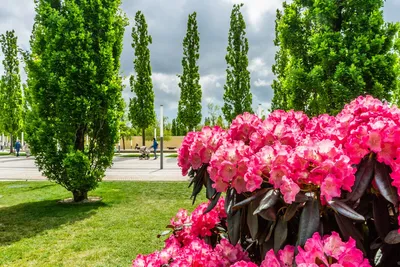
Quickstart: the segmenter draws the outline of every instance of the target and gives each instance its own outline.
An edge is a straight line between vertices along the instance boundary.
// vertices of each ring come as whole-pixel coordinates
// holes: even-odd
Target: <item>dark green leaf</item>
[[[276,225],[276,221],[274,221],[270,227],[267,235],[265,239],[265,242],[268,242],[272,236],[272,234],[274,231]]]
[[[261,200],[259,205],[255,211],[254,212],[255,215],[261,211],[266,210],[275,205],[277,202],[279,198],[279,192],[276,190],[269,190]]]
[[[388,167],[384,164],[379,162],[376,162],[375,167],[375,181],[380,193],[381,193],[383,197],[397,207],[398,203],[398,197],[396,189],[391,185],[391,183],[392,179],[390,178],[389,171]]]
[[[390,217],[387,205],[387,201],[381,196],[377,196],[379,197],[374,197],[373,204],[373,212],[374,224],[377,231],[382,240],[384,240],[387,234],[389,233],[390,229]]]
[[[207,199],[212,199],[217,193],[216,189],[211,186],[215,183],[210,179],[208,172],[206,170],[204,176],[205,174],[206,184],[206,195]]]
[[[258,226],[259,228],[258,221],[258,215],[253,215],[253,213],[256,207],[255,203],[251,203],[248,205],[247,216],[247,223],[252,239],[255,240],[258,233]]]
[[[320,212],[318,200],[314,199],[312,199],[307,201],[304,207],[300,217],[300,223],[299,227],[297,245],[303,246],[305,244],[306,240],[310,238],[314,233],[318,231],[319,227],[320,220],[320,216],[319,212]]]
[[[295,200],[294,202],[297,203],[303,203],[309,200],[309,197],[303,192],[301,191],[296,195]]]
[[[238,211],[233,211],[233,214],[228,214],[227,220],[228,228],[228,233],[229,239],[231,244],[235,246],[238,242],[240,238],[240,230],[241,214],[241,210],[236,210]]]
[[[229,214],[231,212],[232,208],[233,207],[235,203],[233,203],[235,197],[236,191],[232,188],[228,188],[226,195],[224,207],[227,214]]]
[[[344,216],[345,216],[356,221],[365,221],[365,218],[361,215],[355,211],[347,205],[339,200],[330,200],[332,201],[328,201],[328,203],[330,206],[332,208],[337,212]]]
[[[277,254],[278,251],[282,246],[286,240],[288,232],[287,221],[286,221],[281,217],[280,217],[277,223],[274,234],[274,249]]]
[[[255,194],[238,203],[233,206],[233,210],[236,210],[241,208],[247,205],[256,199],[260,197],[261,197],[266,194],[266,192],[270,190],[271,189],[265,188],[263,188]]]
[[[374,167],[375,159],[373,158],[369,155],[368,155],[359,163],[357,171],[355,175],[355,181],[353,186],[352,187],[352,191],[347,197],[346,201],[354,202],[361,198],[365,191],[371,183],[372,179],[374,175]]]
[[[266,210],[263,210],[257,214],[266,220],[271,221],[276,221],[276,211],[274,207],[272,207]]]
[[[362,250],[365,255],[365,249],[363,243],[363,237],[359,230],[356,228],[352,220],[339,214],[335,213],[334,215],[337,223],[339,227],[341,234],[345,241],[348,241],[349,237],[352,237],[356,242],[358,248]]]
[[[218,192],[210,201],[210,203],[206,210],[205,210],[203,214],[205,214],[209,212],[215,207],[218,202],[219,199],[221,195],[221,192]]]
[[[269,230],[274,222],[270,221],[262,220],[264,219],[259,219],[259,232],[257,236],[257,240],[258,244],[262,244],[265,240],[269,232]]]
[[[167,235],[171,233],[171,230],[166,230],[161,233],[162,234],[157,235],[157,238],[161,238],[159,237],[163,236]]]
[[[290,205],[289,204],[288,208],[287,208],[283,218],[286,221],[290,221],[296,213],[297,209],[301,204],[299,203],[294,203]]]
[[[390,231],[384,239],[385,243],[390,244],[396,244],[400,243],[400,235],[397,229],[395,230]]]
[[[197,170],[196,174],[193,179],[192,178],[191,184],[195,184],[194,185],[192,193],[191,198],[193,197],[193,201],[192,204],[194,204],[197,196],[201,191],[204,183],[203,178],[206,171],[207,165],[203,163],[202,168],[201,166],[199,170]]]

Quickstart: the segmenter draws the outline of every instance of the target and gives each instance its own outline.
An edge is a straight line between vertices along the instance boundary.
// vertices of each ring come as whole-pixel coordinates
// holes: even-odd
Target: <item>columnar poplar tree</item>
[[[283,3],[283,11],[277,11],[275,45],[280,47],[275,56],[276,60],[273,71],[277,78],[273,82],[274,95],[272,103],[272,109],[288,109],[302,110],[311,115],[326,113],[335,114],[343,108],[344,104],[360,95],[370,94],[381,99],[390,101],[392,95],[397,95],[399,71],[398,66],[398,55],[393,48],[393,43],[399,28],[399,24],[385,23],[382,15],[383,0],[359,1],[311,1],[295,0],[291,4]]]
[[[10,135],[10,153],[13,153],[13,145],[16,137],[22,126],[22,117],[23,103],[21,81],[19,71],[19,65],[17,41],[17,37],[13,29],[12,31],[8,31],[4,34],[0,35],[0,41],[2,52],[4,56],[3,64],[4,68],[4,73],[1,78],[0,87],[0,123],[2,126],[0,127],[5,133]]]
[[[84,1],[70,0],[37,0],[36,5],[36,14],[31,43],[31,54],[26,54],[28,82],[29,107],[26,124],[31,151],[35,156],[36,163],[44,175],[73,193],[74,201],[81,201],[87,199],[87,192],[95,188],[104,175],[105,171],[112,163],[114,146],[118,139],[119,122],[122,115],[122,80],[119,73],[123,34],[127,21],[120,9],[121,0]],[[88,135],[88,143],[84,143]]]
[[[140,11],[138,11],[135,16],[135,24],[132,28],[132,39],[133,37],[132,47],[134,50],[135,57],[134,62],[134,67],[136,74],[136,79],[133,74],[130,78],[131,91],[137,95],[130,100],[130,116],[133,126],[142,129],[142,145],[145,145],[145,130],[156,122],[156,117],[154,107],[154,94],[151,76],[152,74],[150,62],[150,52],[148,45],[152,43],[152,37],[148,34],[147,25],[144,14]]]
[[[188,16],[187,31],[183,41],[183,58],[182,60],[183,74],[178,76],[180,79],[179,86],[181,90],[180,98],[178,108],[178,120],[181,121],[184,126],[191,130],[199,124],[202,118],[201,109],[202,108],[201,103],[202,95],[201,86],[199,82],[200,78],[199,69],[197,62],[199,58],[199,35],[196,17],[196,12],[194,12]]]
[[[231,15],[230,26],[228,41],[227,53],[225,58],[228,65],[226,72],[226,83],[224,87],[225,92],[223,97],[224,103],[222,110],[226,120],[230,122],[239,114],[246,112],[252,112],[252,95],[250,89],[250,74],[247,69],[248,65],[248,58],[247,56],[249,48],[248,41],[245,35],[246,24],[240,10],[243,4],[238,5],[234,5]]]

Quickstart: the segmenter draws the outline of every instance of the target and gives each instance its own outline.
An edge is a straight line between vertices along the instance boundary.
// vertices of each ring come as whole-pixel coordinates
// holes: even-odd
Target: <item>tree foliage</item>
[[[130,100],[130,118],[134,126],[142,129],[142,145],[145,145],[145,129],[155,124],[156,118],[154,106],[154,94],[151,76],[152,74],[150,62],[150,52],[148,45],[152,43],[152,37],[148,34],[147,25],[144,14],[140,11],[138,11],[135,16],[135,24],[132,28],[132,39],[133,37],[132,47],[135,55],[134,62],[134,67],[136,74],[136,78],[132,75],[130,78],[131,91],[135,93],[135,97]]]
[[[226,83],[224,87],[225,92],[223,97],[224,101],[224,105],[222,109],[225,119],[230,122],[239,114],[241,114],[246,111],[252,113],[252,95],[250,89],[250,74],[247,69],[248,65],[248,59],[247,55],[249,48],[248,41],[245,35],[246,25],[243,16],[240,11],[243,4],[238,5],[234,5],[231,15],[229,35],[228,36],[228,42],[227,53],[225,58],[228,65],[226,72]]]
[[[87,192],[95,188],[112,162],[114,146],[118,139],[119,122],[123,112],[122,87],[122,80],[119,74],[119,59],[122,49],[122,39],[127,21],[120,9],[120,0],[87,1],[65,0],[61,1],[51,0],[37,0],[36,5],[36,16],[31,41],[31,54],[26,53],[28,81],[28,94],[27,130],[32,152],[35,156],[36,163],[46,177],[60,184],[73,193],[75,202],[87,199]],[[85,150],[85,139],[88,135],[88,144]]]
[[[21,81],[19,70],[18,48],[17,43],[17,37],[14,30],[12,30],[0,35],[0,39],[1,49],[4,56],[3,64],[4,68],[4,73],[1,77],[0,86],[0,129],[11,136],[10,153],[13,149],[14,138],[22,128],[23,104]]]
[[[178,118],[185,126],[191,130],[201,122],[202,116],[201,111],[202,107],[201,104],[202,94],[201,87],[199,82],[200,78],[199,69],[197,62],[199,58],[199,42],[200,40],[197,25],[196,16],[196,12],[194,12],[188,16],[187,32],[183,42],[183,58],[182,60],[183,74],[178,76],[180,79],[179,86],[181,90],[180,98],[178,108]]]
[[[393,94],[397,94],[398,86],[398,54],[393,49],[394,39],[399,31],[399,24],[385,23],[382,13],[383,0],[359,1],[310,1],[294,0],[291,4],[283,3],[283,11],[277,11],[275,45],[280,47],[275,56],[276,60],[273,71],[277,78],[272,85],[274,92],[272,104],[272,109],[288,109],[302,110],[311,115],[324,113],[335,114],[349,101],[360,95],[370,94],[381,99],[390,101]]]

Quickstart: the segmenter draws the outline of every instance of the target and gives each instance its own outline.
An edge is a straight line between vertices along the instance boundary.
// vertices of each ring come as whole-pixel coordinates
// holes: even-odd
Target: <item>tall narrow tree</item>
[[[147,25],[144,14],[140,11],[138,11],[135,16],[135,24],[132,28],[132,39],[133,37],[132,47],[134,50],[134,66],[136,77],[133,74],[130,78],[131,91],[135,93],[136,96],[130,100],[130,116],[133,126],[142,129],[142,145],[145,145],[145,130],[156,122],[156,118],[154,106],[154,95],[151,75],[152,73],[150,62],[150,52],[148,45],[152,43],[152,37],[148,34]]]
[[[393,94],[397,96],[399,71],[398,64],[398,55],[393,48],[394,40],[399,29],[399,24],[385,23],[382,11],[384,0],[356,1],[311,1],[295,0],[290,3],[284,3],[282,11],[277,10],[275,45],[280,47],[275,56],[276,60],[273,71],[277,78],[273,82],[274,95],[272,103],[272,109],[288,109],[302,110],[311,116],[323,113],[335,114],[342,109],[344,105],[359,95],[370,94],[383,100],[391,100]]]
[[[201,86],[199,82],[200,78],[199,69],[197,62],[199,58],[199,41],[200,41],[196,17],[196,12],[194,12],[188,16],[187,31],[183,41],[183,54],[182,65],[183,71],[182,75],[177,75],[180,79],[179,86],[181,90],[180,98],[178,108],[178,120],[181,121],[184,126],[191,130],[197,126],[201,121],[202,117],[201,110],[202,108],[201,103],[202,95]]]
[[[122,115],[122,80],[119,73],[123,34],[127,22],[120,8],[121,0],[84,1],[68,0],[37,0],[36,5],[36,14],[31,43],[31,54],[26,53],[29,105],[26,126],[30,145],[37,164],[44,175],[63,186],[72,193],[75,201],[87,200],[87,192],[95,188],[104,175],[105,171],[112,163],[115,144],[118,140],[118,131],[120,119]],[[88,142],[85,147],[85,138],[88,137]]]
[[[4,68],[4,73],[1,78],[0,89],[0,123],[2,125],[1,129],[10,135],[10,153],[13,153],[13,145],[16,138],[17,134],[21,129],[22,125],[23,107],[23,102],[21,82],[19,71],[19,65],[17,41],[17,37],[13,29],[12,31],[8,31],[4,34],[0,35],[0,41],[2,52],[4,56],[3,64]]]
[[[226,83],[224,87],[225,92],[223,97],[224,101],[224,105],[222,109],[225,119],[230,123],[237,115],[247,111],[252,113],[252,95],[250,89],[250,74],[247,69],[248,65],[248,53],[249,47],[247,38],[245,36],[246,25],[243,16],[240,11],[243,4],[239,5],[234,5],[231,15],[230,22],[230,28],[228,38],[228,42],[227,53],[225,58],[228,65],[226,72]]]

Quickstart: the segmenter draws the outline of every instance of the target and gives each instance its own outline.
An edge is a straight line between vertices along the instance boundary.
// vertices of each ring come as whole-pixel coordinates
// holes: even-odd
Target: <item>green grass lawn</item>
[[[97,203],[77,204],[59,204],[56,200],[71,197],[70,193],[58,185],[47,182],[0,182],[0,266],[129,266],[138,253],[146,254],[163,247],[163,240],[155,236],[165,230],[170,218],[175,215],[179,208],[194,209],[189,198],[191,189],[187,189],[188,183],[148,182],[104,182],[94,191],[90,195],[103,197],[102,201]]]
[[[11,154],[7,151],[1,151],[0,154],[0,156],[15,156],[15,153]],[[20,152],[20,156],[24,156],[26,155],[25,152]]]

